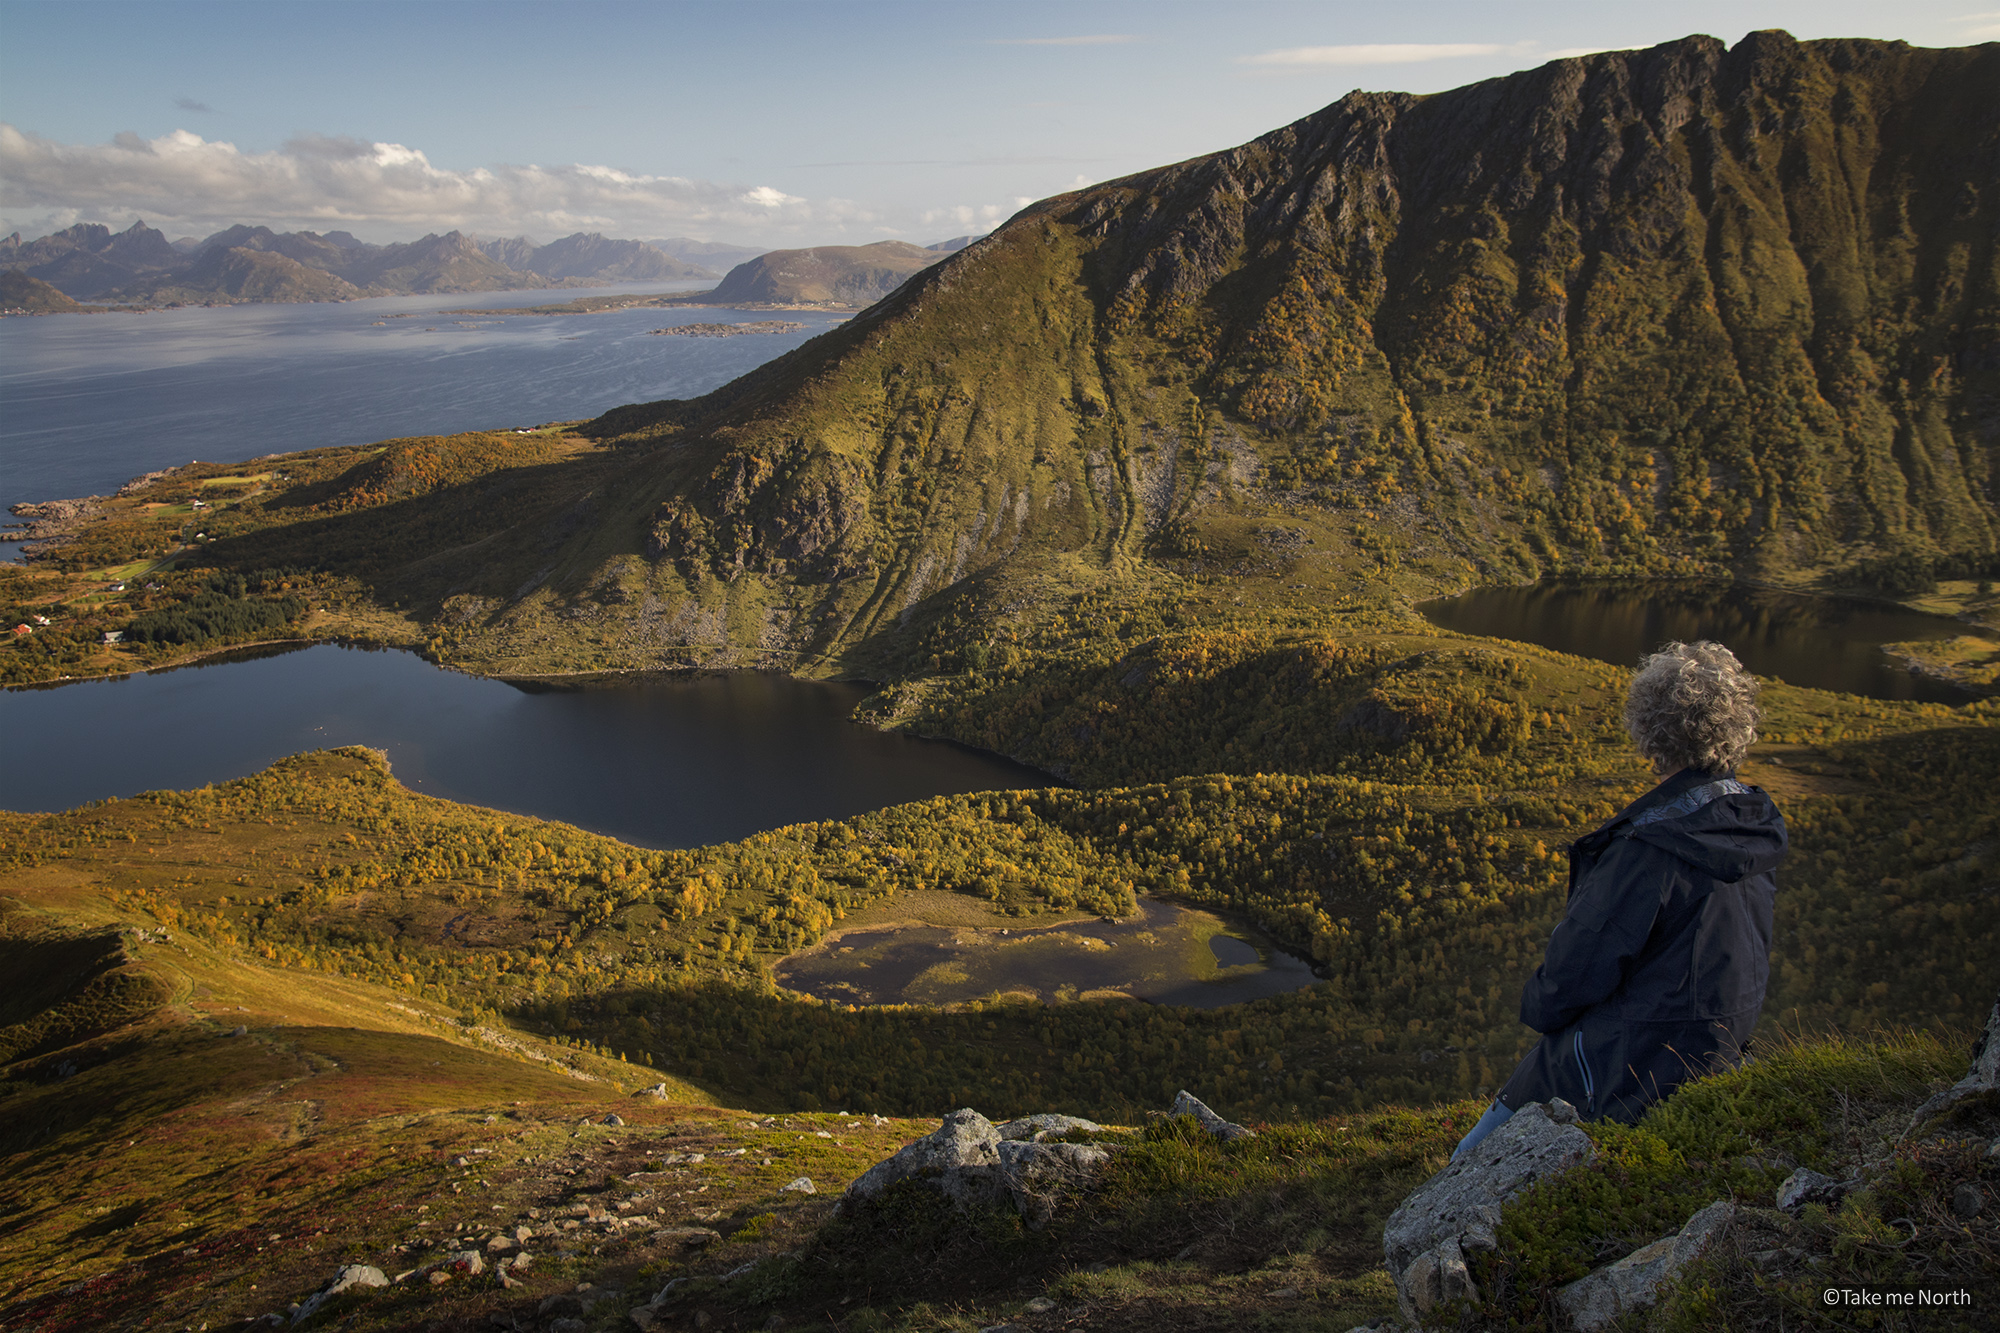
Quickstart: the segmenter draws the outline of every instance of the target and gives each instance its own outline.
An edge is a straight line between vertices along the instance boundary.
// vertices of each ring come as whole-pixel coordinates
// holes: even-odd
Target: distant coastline
[[[651,335],[697,337],[727,337],[758,334],[783,334],[803,331],[806,325],[793,321],[766,320],[735,324],[697,323],[650,330]]]

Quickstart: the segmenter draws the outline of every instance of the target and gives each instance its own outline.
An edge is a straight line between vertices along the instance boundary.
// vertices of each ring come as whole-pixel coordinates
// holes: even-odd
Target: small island
[[[696,323],[650,330],[651,335],[715,338],[757,334],[787,334],[804,331],[805,325],[797,321],[765,320],[736,324]]]

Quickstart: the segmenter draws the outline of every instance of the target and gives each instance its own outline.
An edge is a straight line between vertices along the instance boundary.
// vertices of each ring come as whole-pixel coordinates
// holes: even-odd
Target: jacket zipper
[[[1573,1052],[1583,1083],[1587,1104],[1586,1110],[1590,1115],[1595,1115],[1595,1092],[1594,1079],[1585,1057],[1583,1035],[1580,1028],[1573,1035]]]

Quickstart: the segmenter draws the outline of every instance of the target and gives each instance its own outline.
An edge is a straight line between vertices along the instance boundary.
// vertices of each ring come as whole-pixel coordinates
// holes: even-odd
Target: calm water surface
[[[868,687],[737,672],[630,687],[531,693],[505,683],[440,670],[412,655],[322,645],[251,660],[51,688],[0,692],[0,731],[10,741],[0,773],[0,809],[47,811],[152,789],[183,789],[251,774],[284,755],[330,746],[364,744],[386,749],[398,779],[422,793],[563,821],[649,847],[686,847],[730,840],[789,823],[844,817],[937,794],[1045,786],[1049,776],[982,751],[875,731],[846,720]]]
[[[1611,582],[1483,589],[1418,607],[1431,622],[1458,632],[1515,639],[1628,667],[1669,640],[1723,642],[1752,672],[1796,685],[1880,698],[1965,703],[1967,693],[1901,669],[1880,648],[1880,644],[1953,637],[1966,629],[1959,622],[1875,603],[1806,596],[1723,584],[1655,582]]]
[[[1253,932],[1206,912],[1145,899],[1133,919],[1011,929],[910,926],[852,930],[782,961],[774,971],[780,984],[827,1000],[868,1005],[911,1003],[941,1005],[1008,996],[1051,1002],[1091,999],[1135,998],[1163,1004],[1210,1008],[1246,1002],[1310,985],[1316,980],[1307,963],[1272,946]]]
[[[195,459],[223,461],[401,436],[506,427],[589,417],[621,404],[693,396],[712,390],[842,321],[843,315],[807,311],[784,316],[807,327],[800,333],[711,338],[647,336],[651,329],[692,322],[735,323],[771,317],[723,309],[646,309],[563,317],[444,315],[446,309],[529,306],[596,294],[630,295],[707,286],[685,282],[610,288],[390,297],[340,303],[255,305],[0,320],[0,511],[17,502],[109,493],[134,475]]]

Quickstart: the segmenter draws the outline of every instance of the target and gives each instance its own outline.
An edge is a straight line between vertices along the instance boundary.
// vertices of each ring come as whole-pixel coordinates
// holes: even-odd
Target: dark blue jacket
[[[1512,1109],[1560,1095],[1586,1116],[1630,1122],[1688,1078],[1738,1064],[1760,1013],[1768,978],[1777,867],[1788,847],[1784,820],[1765,792],[1724,775],[1690,769],[1676,774],[1571,847],[1568,910],[1550,938],[1545,959],[1522,991],[1521,1019],[1544,1036],[1502,1088],[1498,1100]]]

